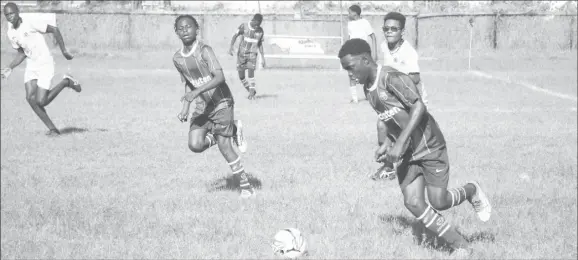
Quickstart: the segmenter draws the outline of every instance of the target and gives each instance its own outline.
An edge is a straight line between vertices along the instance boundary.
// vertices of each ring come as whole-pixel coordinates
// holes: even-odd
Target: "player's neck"
[[[377,79],[378,72],[379,66],[377,63],[374,62],[368,66],[370,66],[370,70],[369,81],[364,85],[368,86],[372,86]]]
[[[394,43],[388,43],[388,48],[390,51],[394,51],[398,49],[399,49],[399,47],[403,44],[404,40],[405,39],[400,39],[398,42]]]
[[[12,23],[14,29],[18,29],[19,27],[22,23],[22,19],[20,16],[13,25]]]
[[[183,49],[182,47],[183,53],[188,54],[190,54],[192,50],[193,51],[196,44],[197,44],[198,40],[194,40],[193,42],[187,45],[188,44],[183,44]]]

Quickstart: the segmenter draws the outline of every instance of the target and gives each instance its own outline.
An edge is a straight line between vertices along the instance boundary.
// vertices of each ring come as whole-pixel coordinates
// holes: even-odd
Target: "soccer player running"
[[[338,55],[343,68],[348,71],[350,77],[361,83],[368,101],[386,126],[379,135],[383,138],[375,152],[375,159],[379,162],[388,161],[392,163],[398,163],[397,172],[398,180],[404,199],[405,207],[431,231],[448,242],[450,246],[461,254],[466,253],[471,253],[468,242],[451,226],[439,212],[458,205],[465,201],[469,201],[482,221],[488,221],[491,214],[491,204],[477,181],[472,181],[461,187],[451,189],[447,189],[449,178],[449,163],[445,139],[439,127],[433,117],[429,114],[418,93],[414,83],[409,76],[390,67],[376,64],[371,55],[371,50],[367,42],[359,39],[352,39],[344,43],[340,50]],[[429,206],[425,199],[424,192],[428,192]]]
[[[258,13],[254,15],[251,21],[240,25],[232,38],[230,45],[229,54],[233,57],[234,47],[237,37],[241,36],[241,40],[239,44],[237,55],[237,69],[239,77],[244,87],[249,93],[248,99],[255,99],[256,93],[256,85],[254,76],[258,55],[260,53],[262,60],[262,68],[266,66],[262,43],[264,38],[264,30],[260,27],[263,19],[262,15]],[[247,73],[248,78],[245,77]]]
[[[8,78],[14,68],[21,64],[26,59],[27,63],[24,75],[24,82],[26,93],[26,99],[34,111],[46,126],[49,130],[46,134],[53,137],[61,134],[47,114],[45,107],[51,103],[54,99],[65,87],[69,87],[77,92],[81,92],[81,86],[78,81],[71,76],[65,74],[62,80],[57,84],[51,88],[52,79],[54,75],[54,60],[49,48],[44,39],[43,34],[48,33],[52,33],[56,40],[64,57],[68,60],[73,59],[73,55],[70,54],[66,48],[60,30],[55,26],[50,25],[45,22],[34,20],[24,19],[20,16],[19,7],[15,4],[10,2],[5,5],[3,10],[6,18],[9,23],[7,35],[13,48],[17,50],[17,55],[7,68],[1,69],[1,74],[2,78]]]
[[[246,150],[246,143],[243,136],[241,120],[234,121],[234,99],[224,77],[223,71],[211,47],[196,39],[199,26],[195,18],[189,15],[181,15],[176,18],[174,28],[176,33],[183,43],[183,47],[174,54],[173,61],[176,68],[185,84],[185,94],[181,99],[183,107],[177,118],[182,122],[187,121],[192,101],[198,97],[196,108],[191,118],[188,145],[191,151],[195,153],[200,153],[216,144],[233,172],[233,176],[240,184],[240,192],[241,198],[248,198],[255,194],[255,190],[249,182],[240,158],[233,148],[232,141],[234,141],[242,153]]]
[[[410,43],[404,40],[403,37],[405,30],[406,17],[402,14],[397,12],[389,12],[384,18],[384,23],[382,28],[386,39],[381,45],[381,49],[383,53],[384,59],[383,64],[393,68],[408,75],[411,79],[418,89],[421,98],[426,107],[428,104],[426,92],[420,76],[420,71],[418,62],[419,58],[417,51],[412,47]],[[370,177],[375,180],[386,179],[395,180],[395,166],[387,162]],[[383,121],[378,119],[377,122],[378,134],[384,132],[385,124]],[[384,137],[378,138],[378,140],[386,138]]]
[[[350,21],[348,23],[348,31],[349,39],[362,39],[369,42],[368,38],[372,41],[370,41],[372,48],[372,56],[374,60],[377,60],[377,49],[376,38],[373,29],[371,25],[365,18],[361,18],[361,9],[359,5],[351,5],[348,10],[348,17]],[[351,99],[350,103],[358,103],[357,88],[357,83],[354,79],[350,79],[350,85]]]

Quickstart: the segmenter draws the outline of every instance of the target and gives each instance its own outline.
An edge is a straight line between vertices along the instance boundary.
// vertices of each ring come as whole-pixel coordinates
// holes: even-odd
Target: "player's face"
[[[402,37],[403,32],[403,28],[401,28],[401,25],[399,21],[390,19],[385,21],[382,30],[383,28],[384,35],[388,43],[396,43],[400,41]]]
[[[198,28],[192,20],[188,18],[183,18],[178,21],[176,28],[176,32],[179,37],[182,41],[184,45],[190,45],[196,40],[197,32]]]
[[[361,84],[365,84],[367,82],[370,69],[369,62],[365,56],[363,55],[351,56],[353,55],[346,55],[340,59],[341,64],[343,68],[347,71],[350,78],[356,81]]]
[[[250,24],[251,26],[251,27],[255,28],[260,27],[261,23],[260,21],[256,20],[251,20]]]
[[[357,16],[357,13],[351,10],[348,10],[348,16],[349,20],[355,20]]]
[[[14,26],[19,20],[19,11],[14,8],[15,7],[9,6],[5,6],[4,10],[4,14],[8,22],[12,23]]]

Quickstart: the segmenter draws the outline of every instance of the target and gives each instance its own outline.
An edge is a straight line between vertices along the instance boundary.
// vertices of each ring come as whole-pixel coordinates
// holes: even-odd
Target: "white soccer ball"
[[[293,259],[303,256],[306,252],[307,244],[305,240],[300,231],[294,228],[285,228],[287,229],[282,229],[277,232],[274,237],[274,241],[272,246],[275,255],[286,258]]]

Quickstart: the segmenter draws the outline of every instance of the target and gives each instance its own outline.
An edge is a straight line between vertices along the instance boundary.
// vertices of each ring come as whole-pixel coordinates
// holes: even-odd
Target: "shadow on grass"
[[[272,98],[276,98],[279,96],[276,94],[263,94],[261,95],[257,95],[256,94],[255,99],[263,99]]]
[[[400,235],[407,229],[411,228],[415,244],[431,248],[438,251],[442,251],[451,253],[453,251],[449,244],[442,239],[439,239],[435,233],[427,229],[421,221],[418,221],[411,217],[399,215],[380,215],[379,217],[382,222],[392,225],[393,231],[396,235]],[[462,234],[457,230],[469,243],[478,242],[495,242],[495,234],[488,232],[477,232],[473,234],[467,235]]]
[[[239,181],[236,177],[235,179],[232,174],[228,174],[228,176],[220,178],[212,182],[208,188],[208,192],[229,191],[237,191],[239,188]],[[249,173],[247,173],[248,178],[251,185],[256,189],[261,189],[262,185],[262,181],[254,177]]]
[[[66,127],[59,130],[61,134],[61,135],[65,135],[75,133],[82,133],[92,131],[102,132],[106,132],[109,130],[100,128],[98,129],[90,130],[86,128],[70,127]]]

